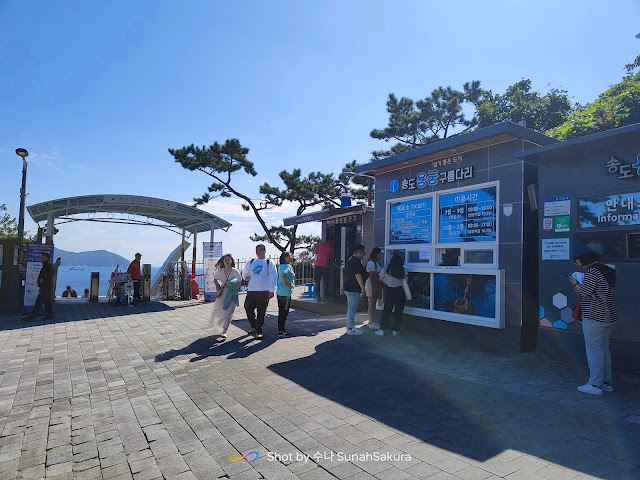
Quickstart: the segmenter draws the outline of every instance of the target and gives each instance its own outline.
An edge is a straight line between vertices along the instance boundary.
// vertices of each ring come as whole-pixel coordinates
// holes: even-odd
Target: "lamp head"
[[[29,154],[27,150],[23,148],[19,148],[15,150],[16,154],[24,159],[29,156]]]

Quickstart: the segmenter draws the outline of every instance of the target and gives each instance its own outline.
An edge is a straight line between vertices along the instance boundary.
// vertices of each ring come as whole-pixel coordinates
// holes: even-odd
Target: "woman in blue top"
[[[292,336],[285,330],[285,323],[290,307],[295,275],[291,265],[292,257],[290,252],[283,252],[280,257],[278,271],[278,279],[276,292],[277,296],[279,314],[278,315],[278,336],[283,338]]]

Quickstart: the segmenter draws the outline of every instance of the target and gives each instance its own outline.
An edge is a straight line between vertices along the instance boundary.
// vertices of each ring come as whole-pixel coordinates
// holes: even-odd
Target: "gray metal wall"
[[[553,261],[541,260],[539,278],[540,315],[551,323],[558,322],[556,327],[539,327],[539,353],[543,356],[565,361],[586,364],[582,325],[571,318],[568,311],[561,308],[565,296],[568,310],[579,301],[578,295],[561,273],[570,273],[578,269],[573,264],[574,253],[573,243],[575,234],[585,232],[593,233],[618,231],[629,232],[640,232],[640,225],[620,227],[578,229],[578,198],[625,193],[640,192],[640,176],[636,175],[633,179],[621,180],[614,175],[607,175],[603,166],[613,154],[631,164],[640,152],[640,138],[631,141],[596,144],[590,148],[577,151],[568,149],[565,155],[539,160],[539,211],[540,239],[570,237],[570,260]],[[612,360],[614,369],[640,373],[640,297],[637,292],[640,282],[640,263],[616,263],[617,279],[614,299],[618,315],[618,321],[612,335]],[[547,233],[542,230],[544,197],[553,197],[561,195],[571,195],[571,231],[567,233]]]
[[[498,266],[505,271],[506,313],[507,333],[481,327],[473,327],[419,317],[407,316],[407,323],[419,330],[428,330],[436,325],[440,328],[464,331],[469,338],[480,339],[480,343],[489,343],[507,348],[530,349],[535,347],[537,330],[537,297],[535,293],[537,285],[537,213],[531,210],[525,186],[537,182],[537,166],[516,158],[517,153],[534,146],[522,140],[514,140],[471,151],[464,155],[462,164],[439,167],[441,171],[474,165],[474,178],[412,190],[400,190],[396,193],[389,193],[389,180],[414,177],[420,172],[425,172],[434,167],[431,161],[376,176],[374,228],[374,242],[376,246],[385,247],[386,200],[406,197],[470,186],[499,180],[499,208],[497,214],[499,229]],[[513,213],[509,216],[504,215],[503,206],[509,203],[513,205]]]

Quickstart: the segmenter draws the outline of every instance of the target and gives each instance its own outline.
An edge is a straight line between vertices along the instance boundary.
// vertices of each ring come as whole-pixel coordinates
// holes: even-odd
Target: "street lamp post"
[[[27,164],[26,158],[30,155],[27,150],[23,148],[16,149],[16,154],[21,157],[23,162],[22,181],[22,185],[20,193],[20,210],[18,228],[19,245],[24,247],[24,222],[25,212],[26,190]]]
[[[22,184],[20,192],[20,208],[18,228],[19,246],[24,247],[24,222],[25,212],[26,190],[27,164],[26,157],[30,156],[27,150],[23,148],[16,149],[16,154],[21,157],[23,162],[22,179]],[[22,308],[24,288],[22,284],[23,279],[23,275],[20,271],[20,265],[19,268],[18,277],[20,281],[18,296],[19,300],[18,305],[18,312]]]

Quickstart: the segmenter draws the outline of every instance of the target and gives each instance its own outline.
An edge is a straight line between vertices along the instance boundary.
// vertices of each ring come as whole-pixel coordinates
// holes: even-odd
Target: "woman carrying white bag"
[[[411,300],[410,291],[408,298],[404,288],[408,289],[406,272],[404,268],[404,261],[399,255],[395,254],[391,258],[388,265],[381,276],[382,281],[386,284],[386,289],[384,303],[384,308],[381,320],[381,328],[374,333],[377,335],[384,336],[384,331],[389,329],[390,318],[393,311],[393,321],[392,328],[393,336],[399,335],[405,303],[407,300]]]

